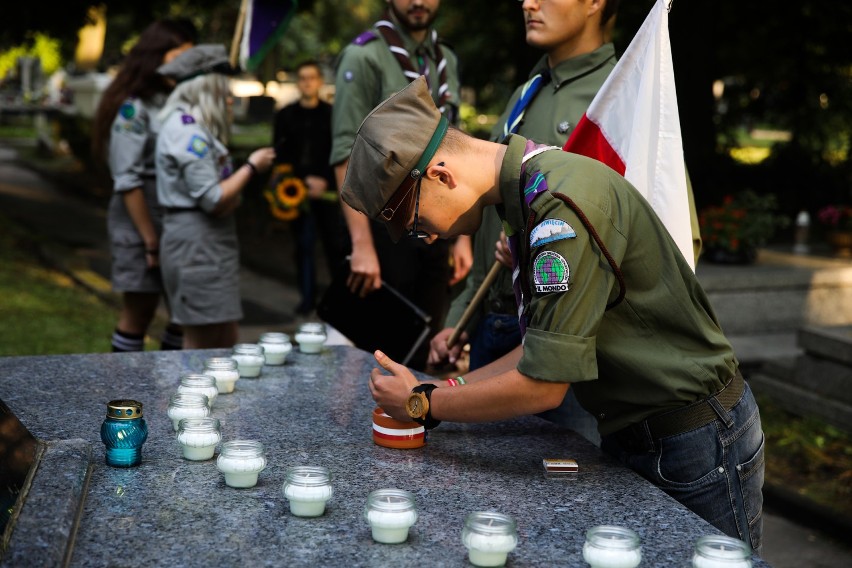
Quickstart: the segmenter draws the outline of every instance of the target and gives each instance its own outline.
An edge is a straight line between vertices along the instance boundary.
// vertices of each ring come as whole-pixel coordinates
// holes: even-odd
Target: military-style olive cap
[[[217,73],[229,75],[234,74],[239,70],[231,65],[228,54],[224,46],[219,44],[199,44],[182,52],[171,61],[160,66],[157,71],[160,75],[171,78],[179,82],[185,81],[200,75],[211,73]]]
[[[397,242],[405,232],[405,226],[413,210],[416,184],[434,156],[448,129],[448,121],[435,106],[425,78],[421,76],[377,106],[364,120],[359,128],[351,151],[346,175],[341,192],[343,200],[353,208],[386,225],[393,241]]]

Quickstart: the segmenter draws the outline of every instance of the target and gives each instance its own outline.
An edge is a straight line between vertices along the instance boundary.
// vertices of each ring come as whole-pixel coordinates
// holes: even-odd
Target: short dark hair
[[[322,68],[319,62],[313,59],[308,59],[310,60],[305,60],[299,63],[295,68],[294,73],[297,74],[305,67],[313,67],[317,69],[322,76]]]
[[[620,0],[605,0],[605,4],[602,11],[601,20],[601,26],[604,26],[611,18],[615,16],[619,6]]]

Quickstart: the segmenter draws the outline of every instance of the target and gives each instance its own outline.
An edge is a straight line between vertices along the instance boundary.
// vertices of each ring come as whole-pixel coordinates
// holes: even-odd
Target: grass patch
[[[852,516],[852,436],[817,419],[798,416],[782,409],[766,397],[758,397],[762,424],[766,439],[766,482],[784,488],[820,505],[848,517]]]

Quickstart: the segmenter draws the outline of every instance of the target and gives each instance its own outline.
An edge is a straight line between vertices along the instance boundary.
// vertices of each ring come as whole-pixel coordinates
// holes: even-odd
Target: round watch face
[[[409,395],[406,404],[406,410],[410,417],[415,418],[422,418],[426,413],[425,405],[426,399],[425,394],[421,393],[413,393]]]

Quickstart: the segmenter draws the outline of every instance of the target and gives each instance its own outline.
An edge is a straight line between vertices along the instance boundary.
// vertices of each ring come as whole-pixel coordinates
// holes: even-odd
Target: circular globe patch
[[[549,293],[552,292],[563,292],[568,290],[569,273],[570,271],[567,261],[560,254],[550,251],[543,251],[536,256],[533,265],[535,287],[537,292]]]

